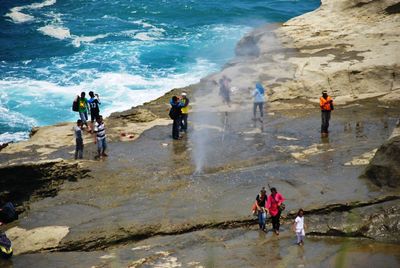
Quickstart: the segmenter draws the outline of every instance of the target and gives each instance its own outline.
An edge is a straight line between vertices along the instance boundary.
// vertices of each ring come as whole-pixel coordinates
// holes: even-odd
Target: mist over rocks
[[[275,25],[263,26],[247,34],[238,44],[236,48],[237,58],[231,61],[222,72],[208,77],[216,82],[222,74],[232,77],[232,85],[238,88],[246,88],[253,85],[257,81],[261,81],[266,87],[271,100],[287,100],[296,98],[317,99],[322,90],[328,90],[338,104],[377,96],[380,102],[400,101],[400,57],[398,53],[400,46],[400,26],[399,1],[393,0],[374,1],[348,0],[323,0],[320,8],[314,11],[292,19],[276,29]]]

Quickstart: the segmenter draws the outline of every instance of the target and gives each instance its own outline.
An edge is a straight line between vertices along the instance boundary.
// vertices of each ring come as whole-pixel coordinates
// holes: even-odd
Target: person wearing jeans
[[[188,122],[189,104],[189,98],[187,98],[187,95],[184,91],[181,95],[181,99],[180,101],[182,104],[181,113],[181,131],[185,132],[186,134],[187,130]]]
[[[77,125],[73,128],[76,141],[75,155],[75,159],[82,159],[83,157],[83,150],[84,148],[82,130],[82,120],[80,119],[77,120]]]
[[[268,196],[266,208],[267,208],[271,216],[272,226],[274,231],[276,235],[279,235],[280,221],[281,212],[280,207],[284,201],[285,199],[282,194],[278,193],[276,188],[272,186],[271,190],[271,194],[272,195]]]
[[[88,128],[88,123],[87,125],[88,117],[88,111],[90,110],[89,107],[87,99],[85,97],[85,92],[81,92],[81,95],[78,102],[79,106],[79,114],[83,124]]]
[[[179,134],[179,128],[181,124],[182,120],[181,116],[182,114],[181,109],[183,106],[184,105],[180,102],[178,97],[175,96],[174,95],[170,101],[170,103],[171,107],[169,115],[172,120],[173,120],[172,131],[172,138],[176,140],[180,139]]]
[[[256,86],[254,91],[253,94],[254,99],[253,112],[254,119],[256,119],[256,115],[257,107],[259,108],[261,120],[263,119],[263,107],[265,100],[265,91],[261,83],[256,83]]]
[[[328,132],[330,118],[331,116],[331,112],[334,108],[333,107],[333,102],[332,98],[328,95],[326,90],[324,90],[321,97],[320,98],[321,120],[321,136],[326,137],[324,136],[328,136],[329,130]]]
[[[261,190],[259,195],[257,195],[255,204],[256,206],[258,218],[259,226],[260,230],[265,230],[266,220],[267,216],[266,209],[266,205],[267,197],[265,188],[264,186]]]

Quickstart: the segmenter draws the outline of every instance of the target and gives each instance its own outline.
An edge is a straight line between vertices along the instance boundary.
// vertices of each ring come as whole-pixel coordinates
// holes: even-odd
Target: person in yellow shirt
[[[331,116],[331,112],[334,108],[333,105],[333,101],[331,97],[328,94],[326,90],[324,90],[321,97],[320,98],[321,120],[322,120],[321,125],[321,134],[324,138],[324,136],[328,136],[329,130],[328,132],[330,118]]]
[[[187,93],[183,92],[181,95],[181,97],[180,101],[182,105],[181,112],[182,112],[181,117],[181,131],[185,132],[186,134],[187,130],[188,122],[187,123],[188,118],[189,108],[189,98],[187,98]]]

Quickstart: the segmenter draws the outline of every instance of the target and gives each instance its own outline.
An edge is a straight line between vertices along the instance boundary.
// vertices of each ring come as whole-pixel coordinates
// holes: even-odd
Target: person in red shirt
[[[333,107],[333,102],[332,98],[328,95],[326,90],[324,90],[321,97],[320,98],[321,120],[322,120],[321,125],[321,135],[324,136],[328,136],[329,121],[331,116],[331,112],[334,108]]]
[[[273,229],[276,235],[279,235],[280,221],[281,212],[280,207],[284,201],[285,199],[282,194],[278,193],[276,188],[272,187],[271,189],[270,187],[271,193],[272,194],[268,196],[267,201],[266,207],[269,212],[271,216],[271,218]]]

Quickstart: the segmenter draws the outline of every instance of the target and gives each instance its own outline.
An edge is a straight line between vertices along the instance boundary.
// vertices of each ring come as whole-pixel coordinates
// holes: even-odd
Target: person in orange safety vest
[[[322,122],[321,123],[321,135],[323,136],[327,136],[328,134],[329,122],[331,115],[331,111],[334,110],[332,97],[328,96],[328,95],[326,90],[324,90],[321,97],[320,98],[321,118]]]

